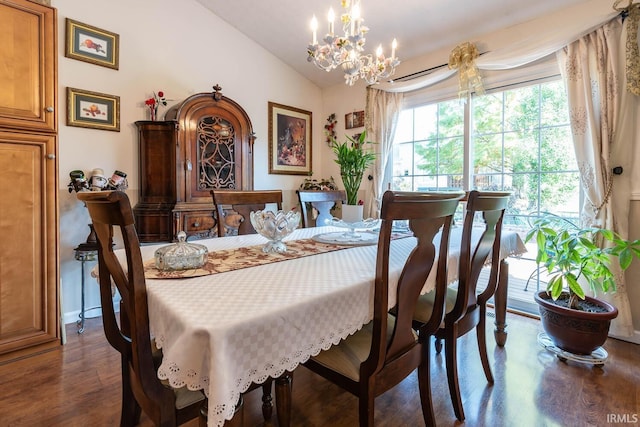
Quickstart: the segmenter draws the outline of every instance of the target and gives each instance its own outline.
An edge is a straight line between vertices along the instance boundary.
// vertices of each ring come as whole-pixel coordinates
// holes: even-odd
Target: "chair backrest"
[[[98,246],[99,282],[104,330],[108,341],[122,355],[123,373],[127,370],[132,390],[136,400],[147,414],[155,414],[161,411],[175,414],[175,393],[171,389],[164,386],[157,377],[150,334],[145,277],[139,242],[134,225],[134,219],[130,203],[126,193],[119,191],[111,192],[78,192],[77,197],[86,204],[97,236]],[[114,228],[119,230],[123,240],[127,267],[125,272],[113,249]],[[118,323],[112,299],[112,282],[117,288],[121,297],[120,310]]]
[[[436,296],[432,318],[421,328],[419,337],[427,337],[438,328],[444,316],[444,305],[447,282],[447,258],[451,223],[459,201],[464,195],[459,193],[387,192],[383,196],[380,216],[381,224],[377,250],[373,321],[373,334],[372,345],[369,357],[361,366],[361,379],[380,371],[387,364],[417,345],[412,325],[416,302],[434,264],[438,258],[436,276]],[[408,257],[400,275],[396,291],[395,326],[392,336],[387,338],[389,262],[389,256],[392,249],[392,226],[394,220],[409,220],[409,226],[417,240],[417,244]],[[440,242],[436,237],[440,231]]]
[[[324,226],[326,220],[331,220],[333,216],[331,215],[330,211],[337,202],[346,203],[346,192],[343,190],[332,190],[328,191],[318,190],[297,190],[299,203],[301,207],[302,219],[302,224],[304,228],[316,226]],[[317,219],[313,220],[313,209],[310,208],[315,208],[318,213]]]
[[[447,321],[454,321],[460,319],[470,310],[474,309],[479,302],[485,303],[495,292],[498,278],[500,259],[500,249],[503,217],[511,195],[511,192],[480,192],[475,190],[468,193],[461,243],[457,300],[453,309],[447,315]],[[491,255],[490,265],[491,269],[487,286],[481,295],[477,295],[478,278]],[[477,220],[477,213],[481,213],[484,224],[480,227]],[[473,232],[482,234],[474,244]]]
[[[227,229],[237,229],[237,235],[255,234],[256,232],[250,221],[250,212],[265,209],[266,204],[276,204],[278,210],[282,210],[282,190],[276,190],[244,191],[230,190],[211,190],[214,207],[217,213],[218,227],[218,236],[221,237],[230,234]],[[230,207],[235,213],[227,211]]]

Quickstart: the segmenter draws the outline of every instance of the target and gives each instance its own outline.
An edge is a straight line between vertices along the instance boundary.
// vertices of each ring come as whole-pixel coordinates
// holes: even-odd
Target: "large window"
[[[467,104],[456,99],[402,110],[395,137],[392,166],[392,188],[411,191],[455,189],[508,190],[514,192],[505,218],[505,227],[518,230],[524,236],[532,220],[542,212],[550,212],[572,220],[578,217],[580,202],[579,176],[570,131],[567,101],[563,84],[558,78],[550,81],[489,92],[482,96],[473,97]],[[540,286],[534,263],[530,260],[527,266],[512,268],[512,274],[520,275],[522,280],[529,283],[526,289],[534,291]],[[536,253],[531,247],[528,254]],[[526,283],[520,283],[520,288],[524,288]]]

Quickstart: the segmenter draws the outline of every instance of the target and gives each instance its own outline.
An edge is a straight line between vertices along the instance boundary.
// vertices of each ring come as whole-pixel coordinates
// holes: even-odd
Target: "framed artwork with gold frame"
[[[114,69],[119,69],[119,35],[90,25],[66,18],[66,33],[65,56],[74,59]]]
[[[120,132],[120,97],[101,93],[67,87],[67,125],[71,126],[114,131]]]
[[[269,120],[269,174],[308,175],[312,174],[312,112],[280,104],[268,102]]]

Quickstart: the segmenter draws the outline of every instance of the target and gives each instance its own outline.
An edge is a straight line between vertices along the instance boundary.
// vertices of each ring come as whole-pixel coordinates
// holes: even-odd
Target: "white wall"
[[[352,86],[348,86],[344,84],[337,85],[323,90],[323,107],[324,111],[322,125],[322,129],[324,132],[324,127],[330,114],[335,113],[337,122],[335,128],[337,142],[342,142],[346,141],[346,135],[353,137],[354,134],[361,133],[365,127],[346,129],[345,115],[357,111],[361,111],[365,109],[366,95],[366,84],[359,80]],[[323,131],[322,145],[324,150],[328,152],[326,156],[328,158],[322,169],[323,176],[314,176],[320,178],[326,178],[333,177],[340,188],[344,188],[341,180],[339,166],[334,162],[335,157],[331,151],[326,141],[326,137]],[[364,181],[361,188],[366,188]]]
[[[256,189],[280,188],[285,190],[285,210],[294,204],[293,197],[304,176],[268,175],[268,102],[272,101],[313,112],[313,171],[320,171],[328,151],[324,142],[321,90],[193,0],[112,0],[101,6],[88,2],[52,0],[52,6],[58,9],[59,144],[60,214],[60,262],[64,312],[67,323],[75,320],[80,308],[80,262],[75,261],[73,249],[87,238],[90,220],[82,204],[66,188],[71,170],[81,169],[88,173],[95,168],[102,168],[108,176],[116,169],[128,173],[129,195],[135,205],[138,189],[138,145],[134,122],[149,118],[143,101],[161,89],[170,101],[169,106],[195,93],[212,91],[212,85],[221,84],[224,95],[236,101],[247,111],[256,134],[254,167]],[[64,57],[65,17],[119,34],[120,38],[119,71]],[[114,132],[66,126],[66,87],[76,88],[120,96],[120,132]],[[95,281],[86,275],[87,307],[99,305],[99,295]],[[86,263],[90,269],[96,263]],[[161,117],[167,109],[160,110]]]

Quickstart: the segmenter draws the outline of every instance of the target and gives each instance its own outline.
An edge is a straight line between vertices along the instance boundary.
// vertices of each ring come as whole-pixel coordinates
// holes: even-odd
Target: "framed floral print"
[[[269,174],[311,175],[312,155],[312,113],[304,110],[275,103],[268,102],[269,118]]]
[[[66,21],[66,33],[65,56],[74,59],[114,69],[119,69],[119,35],[102,29],[67,18]]]

